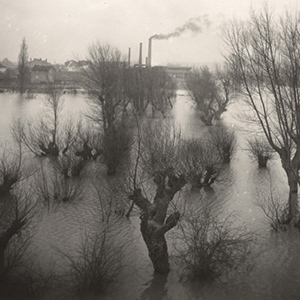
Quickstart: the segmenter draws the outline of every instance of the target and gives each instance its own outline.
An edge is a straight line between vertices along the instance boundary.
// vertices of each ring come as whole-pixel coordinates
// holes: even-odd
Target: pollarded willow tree
[[[140,230],[148,250],[149,255],[156,273],[168,273],[170,267],[167,243],[165,234],[177,225],[182,213],[178,207],[172,210],[172,204],[177,193],[185,186],[189,183],[196,184],[200,187],[208,186],[213,183],[218,175],[217,169],[222,159],[216,159],[211,155],[207,155],[206,147],[213,146],[212,143],[205,142],[202,140],[194,140],[188,143],[184,141],[178,129],[169,122],[161,122],[153,123],[147,122],[138,128],[137,147],[135,155],[135,162],[131,172],[125,177],[130,180],[128,194],[129,198],[141,210],[141,215]],[[148,193],[143,187],[143,178],[153,179],[155,193]],[[215,149],[216,156],[219,153]]]
[[[247,121],[254,125],[255,130],[261,129],[273,149],[279,154],[283,168],[286,173],[289,187],[288,210],[287,222],[296,221],[298,217],[298,191],[300,160],[300,44],[300,16],[299,11],[291,12],[287,11],[277,17],[266,5],[260,13],[252,11],[250,20],[244,23],[236,21],[232,22],[225,32],[225,40],[229,48],[228,60],[241,82],[241,90],[245,96],[245,100],[252,110],[252,114],[247,115]]]
[[[75,135],[73,125],[71,121],[66,121],[67,118],[62,116],[62,112],[64,103],[64,99],[63,95],[64,91],[63,86],[55,85],[49,85],[42,100],[45,107],[43,114],[37,121],[33,120],[29,120],[19,121],[14,124],[14,132],[22,137],[22,141],[31,152],[39,156],[57,156],[61,153],[66,153],[69,149],[73,141]]]
[[[88,67],[83,69],[82,74],[82,87],[86,89],[91,100],[91,110],[89,117],[98,127],[102,142],[102,146],[100,150],[100,156],[103,162],[108,168],[107,175],[114,175],[118,166],[130,147],[132,141],[129,129],[129,115],[127,110],[130,100],[126,93],[125,84],[128,66],[125,59],[119,50],[109,44],[102,44],[98,42],[94,44],[89,48],[88,55]]]
[[[149,107],[152,107],[152,117],[154,117],[156,111],[161,113],[165,117],[168,109],[172,108],[172,102],[176,95],[176,85],[171,76],[161,67],[146,68],[136,67],[128,68],[127,75],[125,83],[127,96],[129,97],[131,105],[136,114],[141,115],[139,116],[146,114]]]
[[[213,119],[219,119],[222,113],[226,111],[226,109],[233,97],[233,78],[230,71],[226,65],[222,68],[218,67],[215,72],[211,71],[207,66],[196,68],[189,73],[186,78],[186,88],[192,100],[193,100],[201,114],[200,118],[203,123],[209,126],[213,124]]]
[[[156,116],[155,115],[155,111],[160,112],[165,119],[167,110],[173,107],[172,101],[176,98],[176,84],[171,76],[167,74],[164,68],[158,67],[154,67],[152,68],[148,68],[148,77],[146,83],[146,89],[148,93],[148,97],[150,101],[152,108],[152,117]]]

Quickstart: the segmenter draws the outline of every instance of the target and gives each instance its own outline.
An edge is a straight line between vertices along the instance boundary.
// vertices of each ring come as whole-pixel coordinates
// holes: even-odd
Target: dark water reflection
[[[168,276],[166,275],[154,274],[149,283],[147,283],[148,287],[142,292],[140,300],[161,300],[166,299],[167,293],[167,286],[166,288],[167,280]]]
[[[271,232],[264,216],[260,209],[254,205],[255,195],[260,194],[262,190],[268,193],[270,189],[270,180],[277,191],[279,197],[285,198],[288,192],[285,175],[278,160],[271,163],[267,169],[259,169],[256,164],[251,161],[245,149],[245,140],[248,135],[242,130],[244,125],[233,117],[240,109],[239,104],[234,104],[224,115],[218,126],[227,126],[236,130],[238,137],[238,148],[231,163],[225,167],[219,179],[214,185],[213,190],[204,192],[202,196],[210,200],[216,215],[222,217],[234,212],[236,217],[236,226],[245,225],[257,235],[257,244],[252,269],[247,272],[211,282],[197,283],[185,283],[180,281],[180,277],[174,269],[168,276],[153,275],[152,267],[148,257],[146,248],[139,231],[139,220],[138,215],[125,222],[120,228],[118,237],[129,242],[125,256],[126,265],[120,276],[119,280],[105,299],[178,300],[214,300],[223,299],[227,300],[242,299],[250,300],[261,299],[300,299],[300,236],[298,230],[291,230],[278,234]],[[35,233],[34,246],[35,250],[43,254],[37,258],[43,264],[51,260],[55,252],[52,246],[56,245],[65,250],[72,252],[79,243],[83,233],[96,225],[94,221],[97,217],[96,205],[93,199],[87,197],[76,205],[63,207],[56,211],[42,215]],[[17,116],[38,116],[44,108],[39,95],[36,99],[22,99],[18,94],[0,94],[0,135],[2,144],[6,141],[11,141],[10,128],[11,120]],[[190,137],[199,137],[207,133],[209,129],[200,122],[198,114],[193,108],[186,95],[185,91],[179,91],[177,101],[173,109],[173,116],[176,122],[181,126],[183,134]],[[65,95],[65,114],[77,115],[87,109],[86,100],[81,96]],[[198,191],[193,191],[190,197],[191,205],[201,201]]]

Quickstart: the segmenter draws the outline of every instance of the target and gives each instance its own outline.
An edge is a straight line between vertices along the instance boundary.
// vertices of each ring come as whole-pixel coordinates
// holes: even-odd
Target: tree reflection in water
[[[154,274],[151,282],[149,286],[143,291],[141,296],[141,300],[161,300],[166,299],[167,294],[167,290],[166,286],[168,274]]]

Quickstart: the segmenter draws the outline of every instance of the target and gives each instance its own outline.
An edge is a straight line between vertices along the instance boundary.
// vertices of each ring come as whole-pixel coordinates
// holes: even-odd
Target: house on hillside
[[[55,71],[54,67],[50,66],[41,66],[35,65],[31,70],[31,83],[53,83],[55,80]]]
[[[85,60],[81,60],[77,61],[73,60],[70,60],[65,62],[65,66],[67,70],[67,71],[74,72],[78,72],[82,70],[82,69],[86,69],[89,65],[89,62]]]
[[[28,63],[29,68],[33,68],[35,66],[51,66],[51,65],[48,61],[47,63],[47,59],[44,60],[40,58],[40,59],[33,58],[35,59],[30,58],[30,61]]]
[[[65,66],[68,72],[69,71],[74,72],[74,71],[78,71],[79,69],[79,65],[77,61],[73,60],[70,60],[65,62]]]
[[[12,62],[10,61],[6,58],[4,59],[0,62],[0,63],[8,69],[15,69],[17,68],[17,64],[16,62]]]

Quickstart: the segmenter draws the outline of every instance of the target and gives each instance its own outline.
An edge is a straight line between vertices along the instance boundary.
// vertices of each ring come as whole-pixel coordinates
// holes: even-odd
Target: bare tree
[[[12,238],[28,225],[30,220],[32,219],[35,213],[35,203],[32,199],[33,197],[27,193],[23,191],[21,193],[17,191],[17,192],[12,195],[10,199],[2,200],[0,208],[1,219],[0,226],[1,224],[0,241],[0,279],[7,274],[9,270],[6,264],[5,251],[10,242]]]
[[[237,141],[236,135],[234,131],[223,127],[217,127],[212,130],[211,129],[209,139],[211,143],[215,146],[218,152],[224,163],[229,163],[236,149]]]
[[[143,127],[141,139],[141,148],[140,157],[137,157],[144,171],[149,174],[153,178],[156,188],[156,192],[153,201],[149,200],[147,196],[143,194],[141,187],[137,186],[133,191],[129,197],[141,211],[141,233],[148,249],[149,255],[154,267],[155,271],[159,273],[167,273],[169,270],[169,263],[167,245],[165,234],[175,226],[180,218],[180,213],[177,211],[167,216],[168,207],[174,196],[186,183],[184,175],[177,172],[180,162],[180,144],[181,140],[180,135],[176,130],[162,124],[152,125],[147,123],[147,125]]]
[[[206,66],[195,69],[189,73],[186,78],[186,87],[192,100],[196,103],[197,109],[202,113],[200,118],[203,123],[210,126],[215,118],[218,119],[221,115],[226,109],[232,98],[233,91],[231,74],[225,66],[222,70],[219,66],[215,74]]]
[[[14,142],[11,147],[6,147],[1,149],[0,162],[0,197],[4,197],[4,196],[8,195],[15,185],[26,179],[31,176],[35,172],[31,166],[25,164],[26,160],[24,158],[24,152],[20,136],[19,137],[15,136],[14,138]]]
[[[212,213],[212,207],[205,201],[198,207],[190,206],[186,211],[180,222],[179,231],[175,236],[174,241],[177,260],[182,265],[183,275],[193,280],[206,280],[215,278],[225,274],[229,271],[238,269],[248,264],[248,260],[252,249],[252,244],[254,240],[252,233],[247,231],[245,226],[239,226],[235,225],[236,219],[232,213],[222,220],[218,220]]]
[[[261,138],[255,137],[253,138],[248,140],[248,146],[247,150],[250,156],[253,160],[258,162],[258,166],[261,168],[265,168],[267,167],[267,163],[275,158],[275,154],[273,149],[267,141]]]
[[[167,112],[173,105],[173,100],[176,96],[176,85],[171,76],[169,76],[163,68],[159,67],[147,68],[134,67],[132,68],[128,68],[125,82],[126,92],[130,100],[130,106],[135,112],[137,114],[141,116],[147,114],[148,108],[151,108],[153,118],[155,116],[155,112],[160,112],[164,118]]]
[[[132,68],[128,68],[127,73],[127,78],[125,82],[126,93],[130,100],[130,105],[135,113],[140,116],[145,115],[149,106],[151,99],[149,98],[149,94],[147,88],[148,80],[149,68],[144,68],[134,67]]]
[[[20,50],[18,61],[18,74],[19,90],[22,95],[25,92],[26,88],[27,85],[30,79],[29,76],[30,76],[30,72],[28,64],[28,46],[27,46],[25,38],[23,38]]]
[[[221,170],[222,164],[222,157],[219,152],[216,146],[207,138],[205,139],[191,139],[184,142],[182,155],[181,159],[182,159],[185,170],[186,177],[188,181],[193,187],[202,188],[209,188],[215,182],[219,175]]]
[[[193,151],[192,147],[183,145],[188,143],[182,139],[180,130],[171,124],[169,120],[164,120],[168,122],[147,123],[143,124],[139,133],[134,166],[131,173],[126,175],[131,176],[131,187],[128,192],[129,198],[141,211],[141,233],[148,249],[149,255],[154,267],[155,272],[160,273],[167,273],[169,270],[169,259],[166,239],[164,235],[178,224],[181,214],[178,208],[170,210],[173,206],[175,195],[193,178],[201,171],[203,183],[211,184],[215,179],[215,172],[210,172],[209,168],[205,174],[203,164],[207,159],[203,156],[209,153],[205,151]],[[145,174],[148,176],[147,184],[152,178],[154,185],[150,192],[144,188]]]
[[[282,202],[282,198],[278,195],[278,191],[273,187],[270,181],[270,188],[267,194],[264,190],[255,191],[254,200],[254,204],[261,209],[264,214],[267,218],[269,223],[274,231],[279,231],[280,229],[285,230],[286,228],[286,215],[288,211],[286,204]]]
[[[84,122],[81,119],[76,125],[76,133],[74,141],[72,148],[73,151],[76,156],[82,158],[85,162],[89,159],[96,159],[100,155],[101,151],[101,132],[99,132],[98,126],[92,126],[96,124],[89,124],[88,122]]]
[[[146,88],[148,92],[148,97],[150,101],[152,108],[152,117],[156,116],[155,115],[155,111],[160,112],[165,119],[167,110],[173,107],[173,101],[176,97],[176,85],[171,76],[169,76],[163,68],[158,67],[154,68],[147,69],[148,71],[147,85]]]
[[[63,86],[49,85],[46,91],[43,101],[45,109],[42,113],[43,115],[37,120],[19,120],[15,122],[13,131],[22,137],[22,141],[30,151],[36,155],[41,156],[45,155],[48,156],[57,156],[61,153],[64,154],[69,150],[74,138],[75,133],[75,129],[72,122],[66,118],[62,118],[62,112],[64,100],[63,97]]]
[[[114,212],[114,208],[115,200],[111,191],[104,187],[105,183],[100,185],[100,179],[94,177],[91,188],[93,196],[96,200],[98,213],[92,230],[87,228],[84,232],[80,243],[75,247],[76,251],[75,255],[63,251],[59,249],[57,250],[68,263],[69,267],[66,273],[61,275],[68,280],[63,279],[63,285],[69,285],[74,293],[83,296],[104,294],[114,281],[116,281],[124,265],[124,259],[123,261],[125,247],[128,245],[128,242],[118,238],[120,227],[122,222]]]
[[[60,205],[64,203],[70,203],[81,200],[84,194],[84,189],[83,180],[80,178],[66,178],[52,169],[47,169],[41,164],[40,169],[35,173],[34,177],[34,181],[32,186],[33,190],[39,201],[46,207],[48,211],[55,209]]]
[[[127,64],[120,51],[108,44],[96,43],[89,48],[89,53],[88,58],[89,64],[87,68],[83,69],[82,74],[82,86],[86,89],[91,100],[91,113],[87,116],[99,126],[99,132],[102,137],[102,157],[104,162],[108,168],[107,175],[114,175],[123,155],[127,151],[130,144],[130,131],[128,125],[129,116],[127,112],[127,108],[129,104],[129,99],[126,93],[125,85]]]
[[[214,115],[215,119],[220,119],[221,114],[222,114],[226,111],[228,106],[233,100],[235,96],[234,77],[234,75],[231,70],[229,65],[226,63],[222,65],[224,66],[219,66],[217,65],[215,73],[215,77],[217,81],[217,84],[219,93],[217,97],[216,98],[216,110]]]
[[[292,12],[287,11],[279,17],[275,17],[266,5],[261,12],[252,12],[250,20],[244,23],[233,21],[225,33],[225,39],[229,48],[228,62],[232,65],[241,80],[242,88],[246,102],[252,109],[253,113],[248,115],[246,120],[255,125],[255,129],[260,128],[271,146],[280,156],[282,166],[286,173],[290,191],[288,202],[289,210],[288,221],[296,221],[298,214],[298,190],[300,159],[300,117],[299,110],[300,104],[299,89],[300,67],[300,44],[299,25],[300,19],[298,11]]]
[[[91,100],[92,111],[89,117],[102,126],[105,133],[113,125],[114,121],[121,118],[130,100],[126,96],[124,89],[125,71],[127,67],[125,59],[117,48],[115,48],[108,44],[102,44],[98,42],[91,46],[88,51],[88,59],[89,63],[88,67],[82,70],[82,86],[86,89]]]

